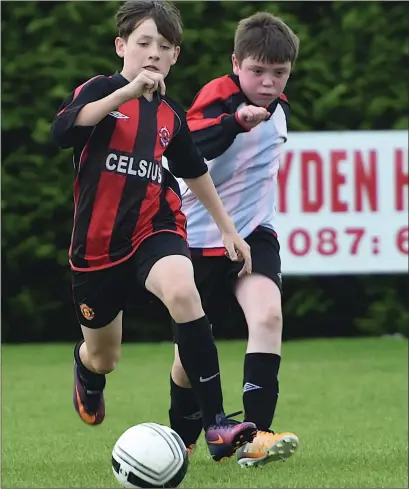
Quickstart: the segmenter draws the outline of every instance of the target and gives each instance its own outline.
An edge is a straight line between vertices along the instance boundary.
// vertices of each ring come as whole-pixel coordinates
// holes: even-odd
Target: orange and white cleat
[[[186,448],[189,459],[190,458],[192,457],[196,448],[196,444],[192,444],[186,447]]]
[[[289,458],[295,453],[298,448],[299,444],[298,438],[295,434],[287,432],[283,433],[276,433],[268,431],[258,431],[253,441],[240,448],[237,452],[237,462],[243,467],[262,466],[268,463],[276,461],[283,461]]]

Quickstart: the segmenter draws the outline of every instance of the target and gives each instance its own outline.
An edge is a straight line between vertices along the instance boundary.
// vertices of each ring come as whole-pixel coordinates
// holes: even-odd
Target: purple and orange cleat
[[[251,443],[257,433],[257,429],[255,424],[251,422],[240,422],[231,418],[241,413],[240,411],[227,416],[222,414],[216,416],[216,424],[209,427],[206,432],[205,438],[211,455],[213,459],[218,462],[233,455],[239,448],[248,443]]]
[[[105,403],[103,393],[103,391],[88,391],[86,390],[80,377],[77,364],[74,361],[74,386],[73,401],[75,409],[82,420],[89,425],[98,425],[104,420],[105,414]]]

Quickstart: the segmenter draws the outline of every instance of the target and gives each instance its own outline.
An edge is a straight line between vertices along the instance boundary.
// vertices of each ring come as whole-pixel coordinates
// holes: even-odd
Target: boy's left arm
[[[178,111],[179,118],[181,119],[181,126],[178,132],[169,145],[164,154],[168,160],[169,168],[175,176],[184,180],[187,185],[211,215],[218,227],[222,235],[224,244],[231,260],[236,261],[243,259],[245,263],[239,275],[251,273],[251,259],[250,248],[246,242],[240,237],[236,230],[233,222],[227,213],[222,203],[209,173],[205,162],[194,143],[185,118],[184,114]]]

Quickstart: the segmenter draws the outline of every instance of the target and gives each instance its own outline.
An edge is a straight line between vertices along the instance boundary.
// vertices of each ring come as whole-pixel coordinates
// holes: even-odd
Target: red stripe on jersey
[[[190,130],[194,131],[206,128],[220,123],[222,118],[228,114],[223,114],[216,118],[205,118],[203,111],[210,106],[218,102],[223,102],[233,95],[240,92],[240,88],[236,84],[227,74],[226,76],[213,80],[203,87],[194,100],[192,105],[187,114],[188,123]]]
[[[175,114],[173,110],[163,101],[159,106],[157,113],[157,134],[154,152],[154,158],[156,161],[160,161],[162,157],[164,151],[173,137],[175,121]],[[158,121],[162,121],[161,123]]]
[[[233,95],[240,92],[240,88],[236,84],[228,75],[222,77],[211,81],[200,90],[196,96],[188,113],[189,114],[192,110],[196,112],[201,108],[207,107],[218,101],[226,101]]]
[[[132,117],[125,119],[116,119],[116,123],[114,131],[111,138],[109,148],[114,150],[132,153],[134,146],[138,130],[140,110],[139,109],[139,101],[135,99],[125,103],[118,108],[118,111],[125,115],[128,113],[132,113]]]
[[[77,172],[78,174],[79,172],[82,164],[87,158],[88,154],[89,142],[90,142],[91,136],[90,136],[87,141],[81,153],[78,161]]]
[[[137,244],[148,235],[151,235],[153,231],[152,219],[159,210],[160,208],[160,196],[162,189],[158,184],[149,183],[147,187],[145,197],[141,205],[137,222],[133,230],[132,241],[133,245]]]
[[[202,251],[202,255],[208,257],[225,256],[226,252],[226,249],[224,248],[204,248]]]
[[[283,93],[281,93],[279,98],[284,101],[287,102],[288,102],[288,100],[285,94]]]
[[[72,249],[73,239],[75,228],[76,219],[78,206],[80,192],[79,179],[78,174],[77,176],[74,185],[74,219],[73,221],[74,223],[71,236],[71,241],[69,251],[69,256],[73,255],[72,254]]]
[[[172,188],[167,188],[165,196],[166,200],[173,214],[174,214],[176,227],[178,231],[182,231],[184,239],[187,240],[186,224],[187,220],[185,214],[181,210],[181,203],[180,199],[176,193],[174,192]]]
[[[92,259],[94,265],[98,266],[110,263],[109,249],[112,233],[126,180],[126,176],[102,170],[97,189],[87,236],[85,259]],[[115,128],[111,137],[109,148],[116,151],[132,153],[136,137],[139,120],[139,100],[132,100],[120,106],[118,110],[125,115],[131,104],[136,104],[132,108],[134,116],[127,119],[116,119]],[[97,260],[99,256],[98,264]]]
[[[84,87],[86,85],[93,80],[99,77],[104,76],[102,75],[98,75],[88,80],[81,85],[75,89],[74,93],[73,98],[70,103],[59,112],[58,112],[57,116],[61,115],[67,108],[69,108],[81,91]]]
[[[221,114],[219,117],[215,118],[211,118],[203,119],[205,118],[197,119],[189,119],[188,123],[190,131],[196,131],[204,129],[213,126],[217,125],[221,123],[224,116],[225,117],[229,115],[230,114]]]
[[[88,230],[85,257],[86,260],[92,259],[93,266],[105,265],[110,263],[109,249],[112,232],[126,179],[125,175],[102,171],[99,182],[94,203],[90,224]],[[96,258],[100,258],[97,262]]]

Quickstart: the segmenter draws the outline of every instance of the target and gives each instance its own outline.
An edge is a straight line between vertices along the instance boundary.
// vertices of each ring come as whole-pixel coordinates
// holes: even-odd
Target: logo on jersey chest
[[[159,136],[160,142],[163,148],[166,148],[168,145],[170,141],[170,133],[166,126],[163,126],[159,131]]]
[[[109,113],[109,115],[115,118],[120,119],[128,119],[130,118],[126,115],[121,113],[122,112],[117,111],[113,111]]]

